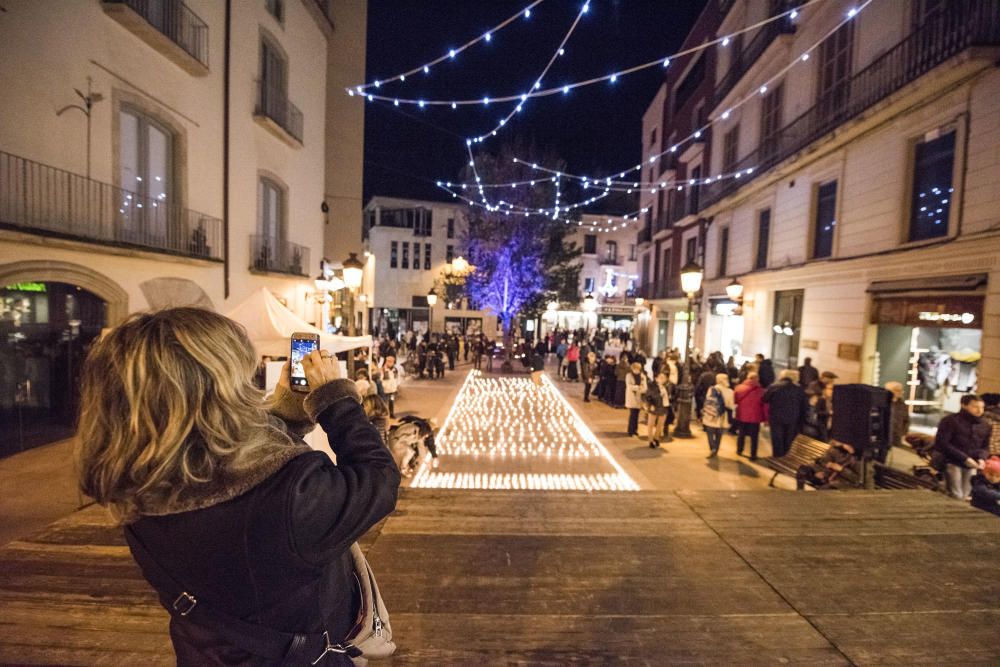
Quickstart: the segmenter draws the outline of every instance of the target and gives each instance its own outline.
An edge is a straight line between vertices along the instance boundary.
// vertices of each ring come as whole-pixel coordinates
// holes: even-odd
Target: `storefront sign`
[[[918,316],[921,321],[940,322],[960,322],[965,325],[972,324],[975,320],[975,315],[969,312],[961,313],[946,313],[922,311]]]
[[[881,298],[874,301],[871,324],[887,324],[916,327],[967,328],[982,329],[983,296],[956,295],[954,296],[906,297]]]
[[[838,346],[838,352],[837,354],[838,358],[853,361],[860,361],[861,357],[861,346],[856,344],[839,343]]]
[[[601,306],[599,311],[601,315],[608,316],[612,316],[617,315],[630,317],[634,314],[635,310],[633,306],[602,305]]]
[[[13,291],[30,292],[38,292],[43,293],[47,292],[47,288],[44,283],[36,282],[24,282],[20,283],[17,283],[5,286],[4,289]]]
[[[710,302],[712,315],[729,316],[736,315],[740,304],[730,299],[724,298],[722,299],[711,299]]]

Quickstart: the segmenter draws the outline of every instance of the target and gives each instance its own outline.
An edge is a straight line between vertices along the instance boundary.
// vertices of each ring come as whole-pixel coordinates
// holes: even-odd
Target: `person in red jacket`
[[[760,424],[766,420],[765,407],[763,402],[764,388],[760,385],[758,373],[752,372],[747,375],[747,379],[735,388],[736,418],[739,424],[739,433],[737,441],[737,456],[743,456],[745,438],[750,437],[750,460],[754,462],[757,458]]]

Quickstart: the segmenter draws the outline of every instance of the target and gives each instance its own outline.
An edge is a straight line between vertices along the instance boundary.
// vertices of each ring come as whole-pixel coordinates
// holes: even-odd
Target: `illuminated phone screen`
[[[308,386],[304,373],[302,362],[302,358],[318,348],[319,344],[319,340],[308,339],[292,338],[291,343],[291,373],[290,378],[292,387],[304,387]]]

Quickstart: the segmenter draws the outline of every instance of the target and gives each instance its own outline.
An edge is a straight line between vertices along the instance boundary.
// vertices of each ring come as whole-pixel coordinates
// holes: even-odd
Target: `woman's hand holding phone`
[[[307,380],[310,390],[314,390],[319,387],[332,381],[341,378],[339,362],[335,356],[324,355],[318,350],[314,350],[302,358],[303,371]]]

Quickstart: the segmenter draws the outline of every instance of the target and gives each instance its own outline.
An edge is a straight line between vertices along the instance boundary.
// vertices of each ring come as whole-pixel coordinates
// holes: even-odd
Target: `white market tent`
[[[320,335],[322,349],[335,353],[363,347],[370,347],[372,343],[371,335],[349,337],[326,334],[303,320],[279,302],[277,298],[266,288],[261,288],[225,315],[244,326],[251,341],[259,354],[275,357],[287,357],[289,353],[290,337],[293,332],[306,332]]]

